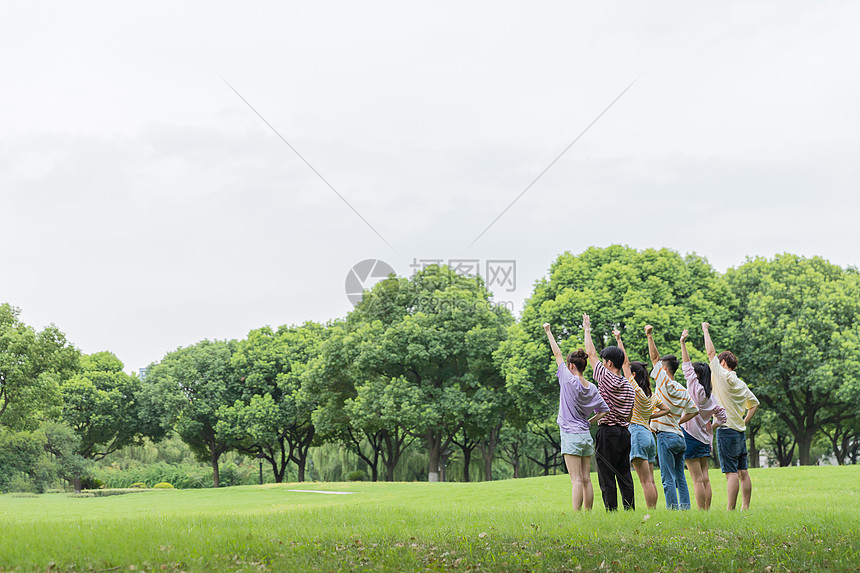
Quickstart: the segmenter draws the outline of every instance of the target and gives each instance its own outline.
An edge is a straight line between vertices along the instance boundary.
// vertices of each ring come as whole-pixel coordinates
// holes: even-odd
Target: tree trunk
[[[797,440],[798,448],[798,454],[800,465],[812,465],[812,462],[810,458],[810,452],[813,435],[805,432],[799,436]]]
[[[213,449],[211,452],[211,464],[213,472],[213,488],[220,488],[219,460],[220,454]]]
[[[520,477],[520,459],[518,455],[517,457],[515,457],[512,463],[513,469],[513,478],[516,478],[515,479]]]
[[[470,462],[472,450],[474,448],[462,448],[463,453],[464,457],[464,472],[463,474],[465,482],[470,482]]]
[[[782,467],[786,467],[790,466],[794,455],[795,441],[785,434],[777,434],[777,435],[774,441],[775,452],[779,466]]]
[[[73,481],[74,488],[76,493],[81,493],[82,484],[82,480],[81,476],[76,476]]]
[[[427,432],[427,441],[429,458],[428,471],[428,482],[440,482],[441,441],[441,437],[439,435],[432,432]]]
[[[374,458],[374,463],[370,465],[372,477],[372,482],[377,482],[379,477],[378,462],[378,453]]]
[[[492,481],[492,463],[500,438],[500,432],[502,423],[500,423],[492,428],[488,437],[479,444],[483,458],[484,464],[484,476],[485,481]]]
[[[757,449],[755,444],[756,432],[750,430],[749,435],[749,467],[753,468],[757,468],[760,466],[759,461],[759,450]]]

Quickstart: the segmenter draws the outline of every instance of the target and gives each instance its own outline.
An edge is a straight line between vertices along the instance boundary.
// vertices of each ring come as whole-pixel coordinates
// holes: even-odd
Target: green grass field
[[[751,512],[725,512],[725,479],[715,470],[711,475],[715,491],[712,511],[669,512],[663,508],[606,514],[597,494],[593,513],[572,514],[569,480],[565,475],[484,483],[324,483],[237,487],[217,490],[156,491],[101,498],[71,498],[59,493],[30,498],[0,496],[0,570],[149,571],[346,571],[382,570],[555,571],[860,571],[860,466],[752,470],[754,490]],[[288,489],[352,491],[352,496],[292,492]],[[637,503],[643,499],[637,482]]]

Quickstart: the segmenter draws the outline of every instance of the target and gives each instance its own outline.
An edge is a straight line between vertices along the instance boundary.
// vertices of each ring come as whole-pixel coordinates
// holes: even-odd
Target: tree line
[[[612,330],[620,329],[632,359],[648,357],[644,325],[653,324],[661,348],[673,349],[682,330],[709,321],[717,348],[731,350],[741,359],[737,370],[762,402],[761,414],[747,431],[753,465],[764,447],[780,465],[813,463],[812,443],[825,441],[838,463],[857,462],[860,439],[857,374],[860,363],[860,277],[855,268],[843,268],[821,259],[784,254],[771,259],[755,258],[720,274],[701,256],[662,249],[637,250],[617,245],[560,255],[534,289],[517,321],[506,306],[496,305],[480,277],[460,276],[444,266],[430,266],[410,278],[391,277],[375,285],[346,317],[327,322],[254,329],[243,340],[206,340],[175,350],[147,368],[145,379],[123,372],[123,364],[109,351],[83,356],[54,324],[39,332],[20,321],[18,308],[0,305],[0,468],[0,489],[8,490],[13,480],[43,483],[62,478],[80,485],[89,465],[123,447],[176,434],[212,469],[214,486],[219,486],[219,461],[227,451],[262,459],[277,482],[282,481],[291,463],[303,481],[311,448],[329,442],[347,449],[365,463],[373,480],[393,480],[396,467],[409,447],[426,451],[428,480],[444,479],[446,460],[455,450],[464,463],[463,479],[469,480],[473,459],[485,479],[492,479],[494,463],[509,463],[516,478],[525,458],[548,472],[560,465],[555,368],[541,324],[556,324],[563,353],[581,346],[581,315],[589,312],[596,346],[614,345]],[[693,360],[704,358],[703,341],[692,336]]]

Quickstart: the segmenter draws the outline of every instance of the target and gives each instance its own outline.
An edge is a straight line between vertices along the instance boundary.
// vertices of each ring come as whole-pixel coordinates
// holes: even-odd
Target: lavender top
[[[684,362],[682,366],[684,375],[687,382],[687,391],[699,409],[699,415],[683,424],[683,428],[695,439],[708,445],[712,445],[712,431],[714,427],[726,424],[726,412],[715,399],[714,395],[706,396],[705,391],[696,374],[691,362]],[[714,417],[716,421],[709,432],[706,424]]]
[[[592,412],[608,412],[609,408],[599,393],[596,384],[589,384],[585,387],[579,377],[573,375],[565,364],[561,364],[558,369],[557,374],[560,386],[560,401],[557,421],[562,432],[567,433],[577,433],[588,432],[590,426],[588,419]]]

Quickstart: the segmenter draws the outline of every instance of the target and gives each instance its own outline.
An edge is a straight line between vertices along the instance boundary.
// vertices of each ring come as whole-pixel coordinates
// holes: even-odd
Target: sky
[[[22,309],[21,319],[38,328],[54,322],[83,352],[112,351],[134,372],[179,347],[207,339],[243,338],[253,328],[342,318],[352,309],[344,284],[353,265],[378,258],[406,277],[423,261],[477,260],[486,278],[488,261],[504,261],[517,280],[493,287],[496,300],[510,302],[517,312],[558,255],[616,243],[699,253],[720,271],[740,265],[748,256],[819,255],[841,266],[859,265],[860,172],[860,2],[593,3],[589,2],[145,2],[35,2],[5,6],[0,31],[0,299]],[[510,203],[581,133],[581,137],[509,208]]]

